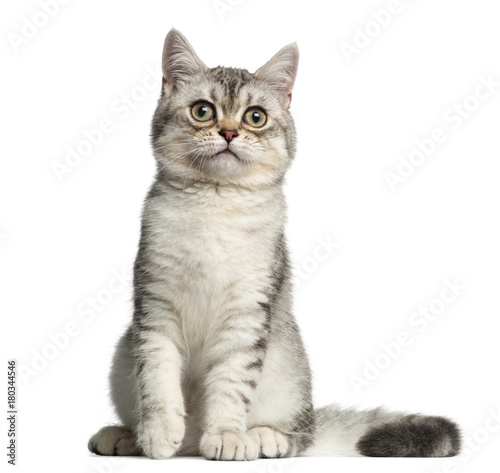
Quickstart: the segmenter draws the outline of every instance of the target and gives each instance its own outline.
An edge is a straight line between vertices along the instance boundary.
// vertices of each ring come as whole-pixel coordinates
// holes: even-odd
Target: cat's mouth
[[[224,149],[212,156],[212,158],[234,158],[240,161],[240,159],[233,151],[228,148],[226,148]]]

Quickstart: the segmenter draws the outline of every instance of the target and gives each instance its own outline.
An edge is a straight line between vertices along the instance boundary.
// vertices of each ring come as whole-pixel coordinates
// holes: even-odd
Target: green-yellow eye
[[[251,126],[258,128],[263,126],[266,122],[267,118],[265,112],[261,109],[256,107],[252,107],[245,112],[244,117],[244,121]]]
[[[210,104],[206,102],[199,102],[192,107],[191,112],[194,119],[198,121],[205,122],[211,120],[215,117],[215,111],[214,107]]]

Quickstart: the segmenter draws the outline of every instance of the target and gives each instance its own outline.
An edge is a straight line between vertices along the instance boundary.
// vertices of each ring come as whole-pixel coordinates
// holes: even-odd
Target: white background
[[[37,0],[3,3],[1,18],[2,41],[0,215],[0,274],[3,360],[14,357],[27,371],[19,378],[18,471],[128,472],[137,471],[214,471],[277,472],[312,471],[434,473],[492,471],[500,434],[490,415],[500,410],[499,344],[500,230],[499,222],[500,86],[483,100],[472,99],[480,77],[500,80],[498,1],[402,0],[389,25],[377,29],[371,13],[389,8],[390,0],[284,1],[221,0],[218,11],[213,1],[70,1],[20,43],[23,26],[43,10]],[[139,235],[141,203],[155,172],[148,134],[160,86],[151,81],[141,90],[142,81],[159,66],[164,36],[173,25],[183,32],[209,67],[221,64],[255,70],[284,45],[297,40],[302,56],[292,104],[299,139],[298,154],[285,186],[290,207],[288,234],[294,265],[302,271],[296,293],[296,311],[314,371],[315,398],[318,406],[335,401],[450,416],[460,423],[475,452],[452,459],[391,459],[327,458],[224,464],[195,459],[156,460],[96,457],[87,452],[87,439],[99,428],[116,420],[107,397],[107,375],[114,344],[131,317],[131,286],[114,280],[113,271],[130,276]],[[430,138],[434,128],[442,128],[448,138],[392,192],[383,173],[397,172],[399,155],[407,159],[419,140]],[[53,163],[64,163],[68,146],[75,148],[105,118],[114,129],[59,181]],[[365,363],[384,360],[381,344],[391,342],[404,330],[413,341],[358,393],[351,376],[362,376]],[[410,324],[411,314],[439,298],[445,282],[456,280],[467,288],[429,324]],[[357,31],[368,28],[372,37],[347,60],[341,42],[352,44]],[[327,258],[314,259],[318,238],[340,244]],[[474,110],[458,124],[452,107],[464,103]],[[89,311],[89,297],[107,299],[98,312]],[[122,105],[123,94],[133,95],[131,105]]]

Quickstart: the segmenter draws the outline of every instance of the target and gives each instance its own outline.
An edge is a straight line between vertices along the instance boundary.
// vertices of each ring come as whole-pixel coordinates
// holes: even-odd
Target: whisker
[[[183,187],[185,188],[188,175],[191,168],[200,155],[202,155],[202,148],[198,148],[197,150],[197,154],[194,157],[186,173],[185,181],[184,182]]]
[[[253,144],[269,140],[270,139],[278,137],[280,135],[274,135],[269,137],[268,137],[251,141],[250,144]]]
[[[158,174],[168,165],[174,162],[179,161],[185,156],[191,152],[193,150],[189,150],[184,153],[173,158],[168,160],[158,171],[157,169],[157,174]]]

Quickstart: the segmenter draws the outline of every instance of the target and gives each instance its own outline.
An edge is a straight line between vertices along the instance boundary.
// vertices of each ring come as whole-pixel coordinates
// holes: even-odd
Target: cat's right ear
[[[163,81],[163,90],[168,94],[172,92],[178,85],[191,76],[204,70],[206,66],[200,59],[184,35],[174,28],[172,28],[167,35],[164,44],[162,61]]]
[[[292,91],[295,81],[297,73],[299,57],[299,52],[297,44],[293,43],[284,47],[263,66],[256,71],[255,75],[259,78],[267,82],[272,88],[280,93],[282,97],[282,101],[285,106],[289,106],[292,95]]]

